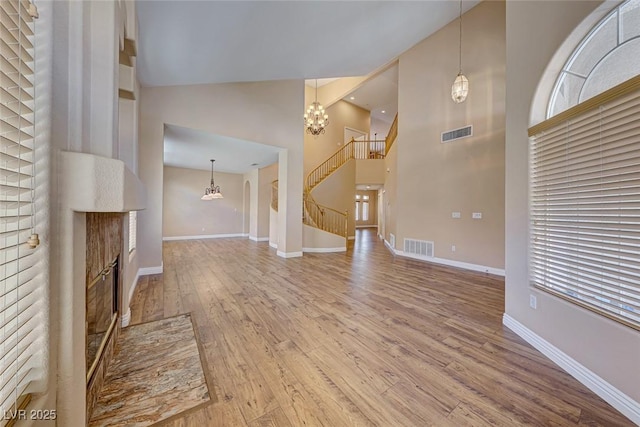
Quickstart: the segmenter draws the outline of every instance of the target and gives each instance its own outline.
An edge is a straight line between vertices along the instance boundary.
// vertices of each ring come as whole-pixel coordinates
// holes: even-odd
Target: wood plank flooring
[[[601,426],[628,426],[632,423],[501,324],[505,284],[500,278],[391,256],[372,230],[362,229],[347,254],[305,254],[303,258],[281,259],[265,244],[242,239],[220,239],[164,242],[164,274],[141,277],[132,302],[132,324],[190,312],[219,401],[172,422],[171,426],[279,426],[346,426],[559,426],[578,425]]]

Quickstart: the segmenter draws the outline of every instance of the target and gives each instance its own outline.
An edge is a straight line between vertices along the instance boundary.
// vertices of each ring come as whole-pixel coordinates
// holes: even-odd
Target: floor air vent
[[[467,137],[472,136],[472,125],[470,125],[465,127],[441,133],[441,143],[450,142],[459,139]]]
[[[410,239],[404,238],[404,253],[414,255],[425,257],[434,257],[434,243],[431,241],[426,241],[420,240]]]

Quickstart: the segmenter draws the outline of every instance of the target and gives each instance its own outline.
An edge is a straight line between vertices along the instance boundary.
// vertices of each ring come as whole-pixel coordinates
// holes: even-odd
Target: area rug
[[[207,376],[203,370],[203,362],[190,315],[186,314],[174,317],[127,327],[122,330],[116,346],[115,354],[107,371],[104,384],[100,393],[89,423],[89,427],[112,426],[130,426],[143,427],[167,420],[186,411],[195,409],[214,401],[212,384],[207,384]]]

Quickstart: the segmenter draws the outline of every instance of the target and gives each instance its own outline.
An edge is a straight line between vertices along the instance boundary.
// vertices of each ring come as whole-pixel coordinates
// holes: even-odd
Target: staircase
[[[348,214],[319,204],[313,199],[312,190],[343,165],[352,159],[384,159],[397,137],[397,128],[398,116],[396,115],[386,140],[371,140],[359,141],[351,140],[311,172],[306,178],[303,196],[303,223],[310,226],[347,238],[347,222]]]
[[[312,190],[348,161],[354,159],[384,159],[394,142],[397,136],[398,115],[396,115],[385,140],[371,140],[357,141],[353,139],[337,151],[324,162],[314,169],[306,178],[303,193],[303,223],[330,233],[338,235],[347,239],[348,235],[347,224],[348,214],[319,204],[313,199]],[[272,190],[271,207],[278,212],[278,179],[272,182]]]

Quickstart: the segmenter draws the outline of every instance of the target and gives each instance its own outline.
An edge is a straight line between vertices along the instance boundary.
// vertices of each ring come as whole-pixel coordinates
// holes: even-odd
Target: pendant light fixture
[[[220,190],[220,187],[215,185],[213,175],[213,168],[215,160],[211,159],[211,176],[210,187],[205,188],[205,194],[201,198],[201,200],[205,200],[222,199],[223,196]]]
[[[462,72],[462,64],[461,60],[462,56],[462,0],[460,0],[459,17],[459,71],[457,76],[452,86],[451,94],[452,98],[455,103],[460,103],[464,102],[468,94],[469,88],[469,82],[466,76]]]
[[[322,105],[317,100],[317,78],[315,84],[315,100],[309,107],[304,115],[304,120],[306,132],[316,136],[322,133],[325,133],[325,127],[329,124],[328,117]]]

